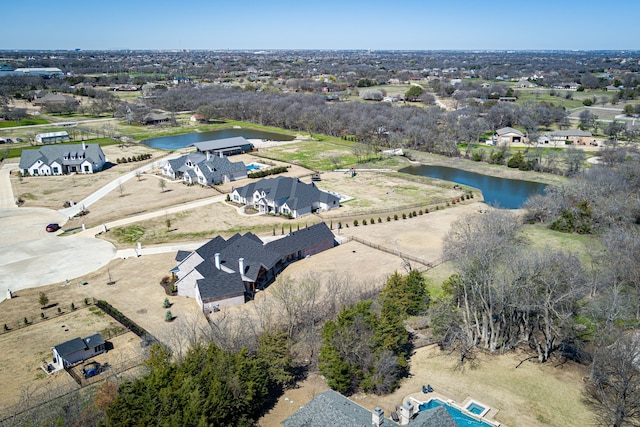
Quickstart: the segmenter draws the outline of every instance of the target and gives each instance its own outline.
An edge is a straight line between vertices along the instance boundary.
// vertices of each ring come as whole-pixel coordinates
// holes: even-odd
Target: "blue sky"
[[[263,1],[251,0],[239,1],[201,0],[179,1],[157,0],[153,2],[114,0],[106,2],[79,0],[52,1],[48,0],[9,1],[2,8],[2,24],[0,28],[0,50],[19,49],[65,50],[79,48],[84,50],[127,49],[363,49],[426,50],[511,49],[515,50],[554,49],[600,50],[611,49],[640,50],[640,42],[636,29],[640,15],[640,0],[624,0],[610,3],[592,0],[483,1],[379,0]]]

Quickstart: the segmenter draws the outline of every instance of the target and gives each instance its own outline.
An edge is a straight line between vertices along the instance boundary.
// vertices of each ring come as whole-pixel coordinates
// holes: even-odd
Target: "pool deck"
[[[506,427],[494,419],[499,410],[488,406],[469,396],[467,396],[460,405],[446,396],[434,391],[434,392],[425,393],[419,392],[410,394],[403,399],[403,404],[409,402],[416,407],[421,403],[427,402],[432,399],[437,399],[463,411],[467,415],[471,417],[485,422],[496,427]],[[479,416],[464,409],[472,402],[474,402],[484,407],[489,409],[483,416]]]

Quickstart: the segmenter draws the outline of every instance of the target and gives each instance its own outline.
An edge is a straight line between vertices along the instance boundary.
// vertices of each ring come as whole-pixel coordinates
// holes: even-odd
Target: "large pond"
[[[283,141],[292,141],[294,137],[289,135],[252,129],[241,129],[233,128],[197,133],[185,134],[155,138],[144,140],[142,143],[154,148],[169,150],[173,150],[183,148],[196,142],[235,137],[243,137],[247,139],[259,139]]]
[[[496,207],[508,209],[516,209],[522,207],[524,203],[531,195],[538,194],[542,194],[547,184],[544,184],[528,181],[509,179],[490,176],[453,168],[438,166],[423,165],[421,166],[413,166],[401,169],[400,172],[435,178],[470,186],[480,189],[483,195],[485,203]]]

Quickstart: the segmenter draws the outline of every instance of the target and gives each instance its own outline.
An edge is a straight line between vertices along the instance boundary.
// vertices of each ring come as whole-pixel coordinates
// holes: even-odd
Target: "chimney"
[[[405,425],[409,424],[409,423],[412,418],[414,414],[414,406],[409,402],[405,402],[400,408],[400,423],[401,425]]]
[[[83,151],[86,150],[86,144],[84,140],[82,142],[82,147]]]
[[[374,427],[379,427],[383,425],[384,419],[384,410],[378,407],[376,407],[372,412],[372,423]]]
[[[215,263],[215,267],[219,270],[220,270],[220,253],[215,253],[214,258]]]
[[[210,151],[206,151],[206,160],[209,161],[211,156],[211,155]]]
[[[239,270],[241,275],[244,275],[245,271],[243,270],[245,269],[244,262],[244,258],[239,258],[238,262],[239,264]]]

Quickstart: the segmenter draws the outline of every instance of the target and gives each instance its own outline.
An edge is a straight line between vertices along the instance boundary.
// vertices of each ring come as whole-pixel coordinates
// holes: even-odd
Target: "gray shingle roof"
[[[285,238],[280,239],[267,243],[266,247],[271,250],[278,253],[283,257],[287,255],[310,247],[320,242],[336,238],[329,228],[325,223],[322,222],[317,224],[291,233]]]
[[[197,281],[200,292],[200,296],[202,300],[217,299],[243,294],[246,290],[245,285],[239,274],[228,274],[221,270],[217,270],[214,265],[212,271],[203,279]]]
[[[58,354],[63,358],[76,352],[85,350],[105,343],[105,342],[101,335],[98,333],[88,337],[84,339],[78,337],[58,345],[54,347]]]
[[[98,144],[85,144],[86,150],[82,150],[82,144],[59,144],[57,145],[45,145],[35,149],[26,149],[22,150],[19,167],[22,169],[26,169],[32,166],[37,160],[41,160],[46,164],[50,165],[54,160],[63,165],[81,164],[85,159],[92,163],[98,164],[102,164],[105,158],[103,151]]]
[[[239,259],[244,258],[244,276],[251,281],[256,282],[262,269],[267,270],[273,269],[280,260],[291,254],[330,240],[334,240],[334,236],[325,223],[321,223],[293,232],[282,238],[265,245],[260,238],[250,232],[244,235],[236,234],[226,240],[219,235],[194,251],[203,261],[194,268],[203,278],[198,281],[201,299],[222,298],[244,291],[244,284],[239,269]],[[182,262],[190,255],[181,250],[176,257],[176,261]],[[215,254],[219,254],[220,258],[221,270],[215,266]]]
[[[511,127],[504,127],[497,130],[496,129],[496,134],[500,136],[505,134],[514,133],[521,136],[524,136],[524,134],[518,130]]]
[[[282,422],[285,427],[372,427],[372,412],[332,390],[329,390],[318,395],[312,400]],[[418,427],[459,427],[445,408],[441,406],[417,413],[408,425]],[[388,426],[399,425],[385,417],[382,426]]]
[[[458,424],[453,419],[447,410],[443,405],[442,406],[419,412],[411,422],[409,425],[413,427],[458,427]]]
[[[65,342],[54,347],[58,354],[63,358],[78,351],[86,350],[86,345],[82,338],[78,337],[71,340]]]
[[[281,206],[286,203],[291,210],[300,210],[304,208],[312,206],[314,202],[321,201],[331,204],[332,199],[339,202],[339,197],[329,193],[322,191],[316,187],[314,183],[308,184],[302,182],[298,179],[294,178],[279,176],[280,177],[263,179],[259,181],[237,189],[241,197],[248,198],[257,191],[265,194],[266,199],[275,201],[277,206]]]
[[[547,135],[551,137],[591,137],[593,133],[586,131],[585,131],[578,129],[570,129],[566,130],[560,130],[549,132]]]
[[[318,395],[312,400],[281,423],[286,427],[372,427],[372,412],[350,400],[335,391],[329,390]],[[383,425],[396,425],[390,420],[385,418]]]

